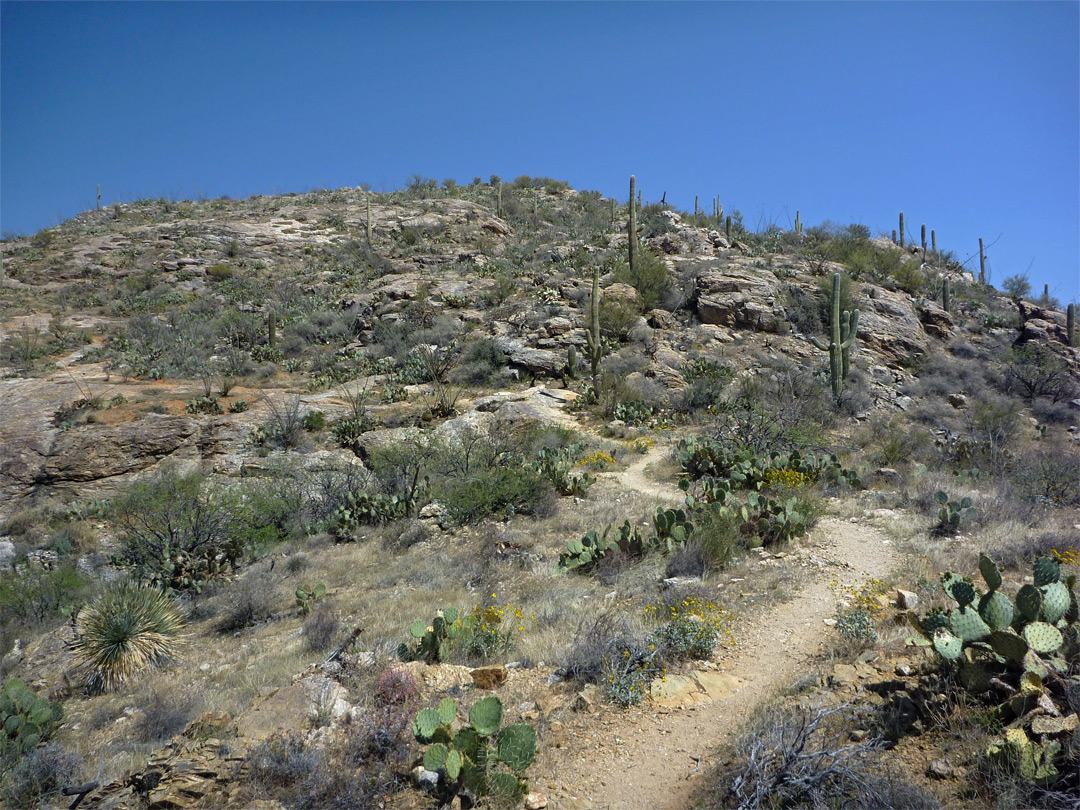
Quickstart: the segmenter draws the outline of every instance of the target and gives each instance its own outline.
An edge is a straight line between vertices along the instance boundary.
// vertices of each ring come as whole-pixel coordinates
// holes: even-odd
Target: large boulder
[[[748,328],[756,331],[777,332],[779,324],[785,320],[785,311],[776,303],[779,287],[773,274],[742,266],[729,266],[722,269],[710,269],[699,274],[695,282],[695,296],[698,316],[703,323],[734,328]]]
[[[895,365],[904,362],[913,355],[925,353],[929,345],[928,337],[917,314],[912,307],[911,299],[904,293],[891,291],[868,284],[864,289],[865,294],[857,303],[860,313],[858,328],[858,340],[869,349],[883,356],[886,360]]]
[[[1039,342],[1054,341],[1067,345],[1067,321],[1066,314],[1023,300],[1019,300],[1018,304],[1020,319],[1023,325],[1018,342],[1023,343],[1033,341]]]

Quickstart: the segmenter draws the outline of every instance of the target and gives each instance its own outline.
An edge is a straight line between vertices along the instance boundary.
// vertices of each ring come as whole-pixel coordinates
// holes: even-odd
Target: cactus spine
[[[1077,344],[1075,330],[1075,304],[1070,303],[1067,308],[1067,328],[1067,342],[1070,347],[1075,347]]]
[[[984,243],[981,237],[979,239],[979,246],[980,268],[979,280],[980,284],[986,284],[985,259]]]
[[[945,311],[951,313],[951,282],[949,278],[945,278],[943,281],[942,290],[942,306]]]
[[[634,269],[634,258],[635,250],[634,246],[637,239],[637,221],[634,200],[635,200],[636,178],[632,175],[630,179],[629,214],[628,237],[628,259],[630,275],[633,277]],[[594,280],[594,302],[596,298],[596,292],[598,288],[598,281]]]
[[[905,234],[905,220],[904,213],[900,211],[899,218],[899,246],[904,247],[906,243]]]
[[[827,346],[815,337],[810,337],[811,342],[819,349],[830,353],[830,379],[834,395],[839,397],[843,390],[843,382],[848,374],[850,365],[850,350],[856,339],[859,314],[859,310],[840,312],[840,274],[833,274],[831,305],[831,319],[830,342]]]

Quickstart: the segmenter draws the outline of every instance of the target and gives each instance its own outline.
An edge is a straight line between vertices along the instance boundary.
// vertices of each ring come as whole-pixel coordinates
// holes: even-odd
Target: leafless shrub
[[[772,708],[758,717],[736,745],[736,765],[722,781],[721,806],[750,810],[778,807],[824,808],[837,806],[883,810],[890,808],[928,809],[941,807],[936,800],[912,786],[896,780],[886,773],[874,755],[883,745],[879,737],[856,743],[849,742],[850,724],[849,706],[834,708]]]
[[[302,632],[308,646],[312,651],[321,652],[327,650],[331,645],[340,627],[340,621],[336,611],[330,603],[319,602],[304,624]]]

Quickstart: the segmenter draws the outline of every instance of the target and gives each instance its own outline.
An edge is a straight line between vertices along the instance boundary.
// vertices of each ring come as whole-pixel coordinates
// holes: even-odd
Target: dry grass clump
[[[78,669],[84,677],[87,688],[94,692],[114,689],[132,676],[164,665],[173,658],[180,643],[184,622],[173,601],[159,590],[149,587],[125,584],[109,590],[80,614],[77,620],[77,638],[73,646]]]

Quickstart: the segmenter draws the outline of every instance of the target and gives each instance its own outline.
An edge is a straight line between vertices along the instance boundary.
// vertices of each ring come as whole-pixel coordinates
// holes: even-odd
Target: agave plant
[[[126,584],[111,589],[79,614],[77,621],[77,639],[74,645],[77,667],[90,691],[108,691],[117,687],[133,675],[165,664],[174,656],[180,641],[184,622],[172,600],[153,587]]]

